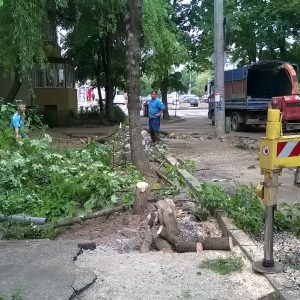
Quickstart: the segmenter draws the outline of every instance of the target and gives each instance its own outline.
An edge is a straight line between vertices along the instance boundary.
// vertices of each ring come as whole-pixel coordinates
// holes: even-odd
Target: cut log
[[[188,252],[202,252],[203,250],[203,246],[201,242],[187,242],[182,240],[174,234],[168,231],[165,227],[161,226],[160,227],[157,232],[157,235],[164,239],[174,246],[177,252],[181,253]]]
[[[165,227],[161,226],[160,226],[157,232],[157,236],[158,235],[162,238],[169,242],[170,243],[175,246],[178,241],[179,243],[179,238],[174,234],[170,232],[168,232],[168,231]]]
[[[58,221],[58,223],[54,224],[53,225],[54,228],[66,226],[75,224],[76,223],[80,223],[85,220],[93,218],[97,218],[97,217],[111,214],[117,212],[121,211],[126,210],[126,207],[124,205],[120,205],[112,208],[104,209],[103,210],[90,213],[82,217],[77,217],[69,218]]]
[[[200,241],[203,245],[204,250],[223,250],[230,251],[233,247],[232,238],[230,237],[211,237],[203,240],[199,239],[199,243]]]
[[[170,199],[165,199],[167,200],[162,200],[158,201],[157,205],[158,213],[158,217],[159,221],[162,226],[166,227],[167,231],[177,236],[180,233],[179,230],[176,218],[176,213],[175,206],[174,202]]]
[[[133,213],[136,214],[142,214],[145,210],[147,206],[147,198],[148,192],[147,194],[148,188],[148,183],[144,182],[138,182],[136,186],[135,198],[133,206]]]
[[[203,251],[203,246],[201,242],[192,242],[184,241],[180,241],[176,243],[175,247],[177,252],[179,253],[192,252],[196,252],[198,253]]]
[[[160,251],[167,253],[173,253],[173,251],[171,246],[166,240],[159,238],[161,237],[157,237],[153,240],[154,242],[154,244],[157,250]]]
[[[227,251],[232,249],[232,237],[217,237],[211,238],[211,237],[204,239],[199,239],[198,241],[188,242],[181,240],[178,236],[168,231],[165,227],[161,226],[160,227],[157,232],[157,235],[164,239],[174,246],[177,252],[197,252],[205,250],[227,250]],[[202,245],[196,245],[200,243]]]
[[[151,228],[157,224],[158,220],[157,212],[151,212],[147,217],[147,223],[150,228]]]
[[[157,232],[158,232],[157,228],[155,227],[154,226],[151,230],[152,235],[153,239],[153,242],[157,250],[160,251],[168,253],[173,253],[172,247],[171,246],[169,242],[167,241],[158,236]]]
[[[150,250],[151,246],[153,242],[153,239],[151,231],[149,226],[147,226],[147,228],[143,242],[140,248],[140,253],[148,253]]]

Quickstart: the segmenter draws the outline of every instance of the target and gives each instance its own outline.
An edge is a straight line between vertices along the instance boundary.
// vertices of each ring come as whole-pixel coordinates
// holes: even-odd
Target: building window
[[[37,69],[35,72],[34,81],[35,87],[45,87],[66,88],[74,88],[74,71],[73,67],[67,64],[59,63],[50,63],[48,68],[45,70]]]

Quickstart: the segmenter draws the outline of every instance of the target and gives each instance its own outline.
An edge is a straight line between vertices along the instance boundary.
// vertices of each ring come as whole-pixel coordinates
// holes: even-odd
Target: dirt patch
[[[111,215],[100,217],[93,219],[87,220],[79,224],[75,224],[63,229],[56,238],[58,240],[93,240],[103,251],[117,253],[127,253],[139,250],[145,234],[147,226],[146,218],[149,213],[156,211],[155,204],[157,200],[165,198],[156,192],[149,193],[149,203],[147,209],[143,215],[135,215],[128,211],[121,213],[115,213]],[[175,201],[177,200],[188,199],[188,195],[181,193],[173,198],[177,205],[178,214],[177,219],[181,238],[186,241],[192,241],[198,238],[213,237],[219,237],[223,235],[215,219],[211,217],[206,222],[198,222],[187,207],[186,201]]]
[[[230,137],[223,139],[218,139],[208,136],[197,137],[197,135],[193,135],[192,139],[172,138],[164,138],[164,142],[169,146],[171,154],[183,160],[188,158],[194,160],[197,169],[194,175],[202,182],[216,182],[226,189],[227,192],[232,193],[239,184],[251,185],[255,186],[263,180],[259,164],[258,147],[258,141],[252,138],[245,137]],[[280,204],[285,202],[288,203],[300,202],[299,188],[293,185],[294,179],[294,169],[283,169],[282,173],[279,179],[280,184],[278,202]],[[236,144],[241,144],[241,139],[247,147],[237,147]]]

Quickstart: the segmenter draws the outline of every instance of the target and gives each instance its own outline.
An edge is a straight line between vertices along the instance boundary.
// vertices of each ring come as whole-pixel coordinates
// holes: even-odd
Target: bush
[[[4,103],[4,102],[0,100],[0,131],[2,132],[9,128],[10,128],[10,124],[12,115],[17,111],[17,106],[23,102],[19,101],[15,101],[17,102],[13,104],[11,103]],[[33,107],[27,108],[25,116],[26,120],[26,130],[39,129],[44,129],[46,128],[43,121],[44,118],[43,115],[38,112],[38,107],[34,106]]]
[[[112,109],[112,119],[113,123],[117,123],[117,124],[121,122],[123,123],[126,119],[126,115],[122,109],[118,106],[113,106]]]
[[[1,104],[0,111],[0,141],[1,145],[0,152],[0,215],[24,214],[39,217],[47,217],[51,222],[63,217],[72,216],[78,213],[84,214],[93,210],[112,206],[118,202],[131,205],[136,184],[141,178],[140,173],[130,165],[123,168],[119,167],[111,168],[112,152],[110,146],[93,143],[79,149],[58,150],[51,145],[52,139],[48,134],[39,139],[32,139],[26,138],[17,140],[13,138],[13,133],[9,126],[11,116],[15,111],[16,107],[11,104]],[[28,113],[28,131],[32,128],[32,124],[40,125],[42,119],[33,111]],[[128,193],[120,193],[119,190],[126,190]]]
[[[108,124],[110,124],[107,119],[105,108],[105,106],[103,111],[100,111],[100,107],[99,106],[96,106],[88,108],[81,107],[78,115],[78,119],[83,123],[88,121],[90,122],[94,122],[98,124],[110,125]],[[113,106],[112,109],[112,123],[117,124],[126,120],[126,115],[121,108],[117,106]]]
[[[57,151],[51,146],[51,137],[46,135],[42,139],[36,140],[23,139],[16,142],[12,149],[0,149],[0,214],[6,215],[17,214],[25,214],[35,216],[44,216],[51,220],[74,215],[77,211],[88,212],[95,208],[99,209],[110,206],[123,200],[130,203],[136,182],[140,179],[139,173],[134,169],[111,169],[111,151],[109,147],[92,143],[81,149]],[[129,190],[128,194],[119,195],[117,191],[123,189]]]
[[[229,197],[223,189],[217,185],[209,183],[203,183],[198,189],[197,193],[193,192],[191,195],[199,199],[199,206],[195,209],[194,214],[199,220],[205,220],[208,215],[208,211],[219,209],[226,211],[231,218],[233,219],[236,226],[252,234],[258,234],[262,232],[264,228],[264,213],[265,209],[260,199],[256,196],[254,188],[251,186],[242,185],[238,186],[233,196]],[[300,205],[298,204],[291,205],[283,204],[275,213],[275,226],[278,231],[290,231],[296,235],[300,235]]]

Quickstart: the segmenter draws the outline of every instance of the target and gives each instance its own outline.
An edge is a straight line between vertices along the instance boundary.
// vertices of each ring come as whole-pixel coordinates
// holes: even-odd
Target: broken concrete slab
[[[78,246],[78,242],[74,241],[62,241],[34,240],[32,241],[0,241],[0,248],[1,255],[0,260],[0,296],[6,299],[11,299],[12,295],[18,295],[22,300],[43,299],[70,299],[88,287],[97,279],[93,272],[79,268],[74,262],[81,250]]]

